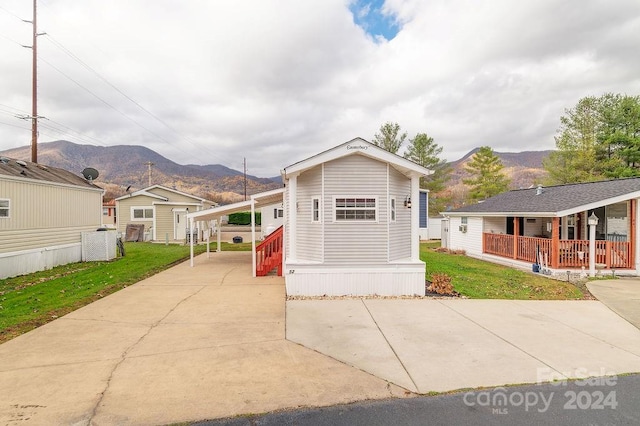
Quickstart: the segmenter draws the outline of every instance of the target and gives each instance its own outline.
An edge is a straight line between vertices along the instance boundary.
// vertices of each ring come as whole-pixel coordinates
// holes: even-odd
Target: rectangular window
[[[277,219],[283,217],[283,209],[274,208],[274,219]]]
[[[10,200],[8,199],[0,199],[0,218],[7,218],[9,217],[10,205]]]
[[[132,220],[142,220],[153,219],[153,208],[132,207]]]
[[[396,199],[395,197],[391,197],[390,200],[390,221],[392,222],[396,222]]]
[[[320,222],[320,199],[318,198],[312,198],[311,208],[312,214],[312,222]]]
[[[335,221],[376,221],[377,219],[376,198],[367,197],[367,198],[350,197],[348,198],[335,198]]]
[[[468,217],[461,217],[461,224],[467,224],[468,222]]]

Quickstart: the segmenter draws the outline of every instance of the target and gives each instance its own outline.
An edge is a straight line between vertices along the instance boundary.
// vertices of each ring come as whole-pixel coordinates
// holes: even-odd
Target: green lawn
[[[451,276],[454,289],[462,295],[473,299],[533,299],[548,300],[583,299],[584,295],[580,289],[574,285],[566,282],[548,278],[544,276],[510,268],[479,260],[459,254],[452,254],[434,251],[441,244],[430,242],[421,244],[420,250],[421,258],[426,264],[426,279],[431,281],[431,275],[435,273],[443,273]]]
[[[189,258],[189,246],[145,243],[125,243],[126,256],[110,262],[91,262],[66,265],[49,270],[23,276],[0,280],[0,343],[21,334],[152,275]],[[426,278],[430,279],[432,273],[444,273],[450,276],[455,290],[468,298],[510,299],[580,299],[584,296],[579,289],[571,284],[473,259],[466,256],[435,252],[434,248],[440,243],[422,243],[421,248],[421,257],[427,264]],[[251,243],[230,244],[222,243],[222,251],[247,251],[251,249]],[[203,245],[196,245],[195,254],[203,253],[207,248]],[[216,244],[212,242],[210,250],[215,250]]]
[[[181,261],[188,259],[190,255],[190,246],[170,244],[170,245],[146,243],[125,243],[126,256],[109,262],[96,262],[76,263],[57,267],[49,270],[22,276],[0,280],[0,343],[57,318],[109,294],[157,273]],[[251,249],[251,243],[232,244],[222,243],[222,250],[227,251],[243,251]],[[198,254],[206,251],[206,245],[195,245],[194,252]],[[210,250],[215,250],[216,244],[212,242]]]

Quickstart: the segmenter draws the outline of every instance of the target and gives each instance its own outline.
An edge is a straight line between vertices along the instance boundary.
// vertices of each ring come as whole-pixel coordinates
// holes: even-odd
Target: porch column
[[[551,246],[551,268],[558,269],[559,259],[559,217],[552,217],[552,232],[551,239],[552,237]]]
[[[295,261],[297,254],[297,175],[289,176],[288,185],[288,192],[289,198],[287,208],[289,226],[287,230],[288,234],[289,250],[287,254],[289,261]]]
[[[513,259],[517,259],[518,255],[518,247],[519,225],[519,218],[514,216],[513,221],[513,227],[514,231],[513,240]]]

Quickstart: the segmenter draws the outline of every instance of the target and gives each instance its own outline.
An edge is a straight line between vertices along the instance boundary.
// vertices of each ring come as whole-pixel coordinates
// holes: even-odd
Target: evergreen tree
[[[469,193],[469,197],[474,201],[483,200],[501,193],[507,191],[511,180],[502,172],[504,167],[498,156],[496,156],[491,148],[487,146],[483,146],[475,153],[470,161],[465,166],[465,170],[471,174],[471,178],[463,179],[463,183],[471,186]]]
[[[430,137],[425,133],[418,133],[414,138],[410,140],[406,151],[404,157],[424,167],[433,171],[431,175],[421,178],[420,187],[429,190],[429,216],[438,216],[440,212],[444,211],[450,201],[450,197],[445,196],[444,192],[452,170],[450,165],[444,160],[439,157],[443,149]]]
[[[407,132],[400,133],[400,126],[396,123],[387,122],[381,126],[379,132],[374,135],[372,142],[373,144],[386,150],[396,155],[397,153],[407,137]]]

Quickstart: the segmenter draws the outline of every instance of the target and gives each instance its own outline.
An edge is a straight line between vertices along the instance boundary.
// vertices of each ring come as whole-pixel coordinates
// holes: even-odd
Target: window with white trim
[[[377,221],[377,197],[336,197],[334,203],[335,217],[335,221]]]
[[[392,222],[396,222],[396,199],[395,197],[391,197],[390,200],[390,221]]]
[[[312,222],[320,222],[320,198],[318,197],[313,197],[311,201]]]
[[[131,207],[131,220],[148,220],[153,219],[153,208],[147,207]]]
[[[11,215],[9,215],[10,211],[10,200],[8,199],[0,199],[0,218],[7,218]]]

